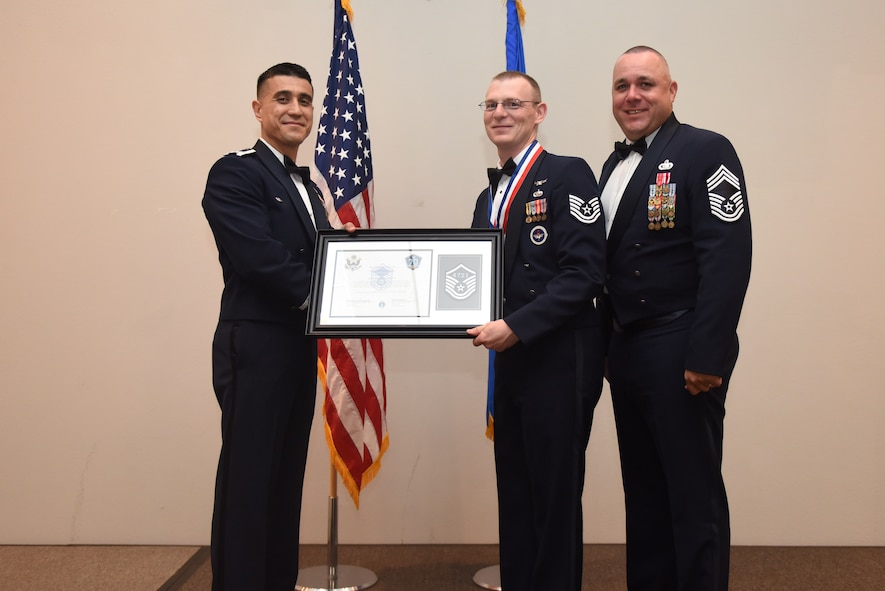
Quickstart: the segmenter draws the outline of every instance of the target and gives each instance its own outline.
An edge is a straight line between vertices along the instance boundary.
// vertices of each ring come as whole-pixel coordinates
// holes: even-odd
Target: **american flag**
[[[350,22],[349,0],[336,0],[334,20],[334,38],[326,91],[318,126],[313,179],[323,192],[327,214],[333,227],[339,228],[349,221],[361,228],[371,228],[374,222],[372,156],[356,45]],[[386,389],[381,341],[376,339],[321,339],[318,345],[318,374],[325,391],[323,410],[326,436],[334,466],[358,508],[360,492],[380,470],[380,461],[388,445],[386,414]]]

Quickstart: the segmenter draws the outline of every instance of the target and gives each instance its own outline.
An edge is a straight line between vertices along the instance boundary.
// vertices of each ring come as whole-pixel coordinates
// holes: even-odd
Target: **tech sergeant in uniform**
[[[286,63],[274,66],[260,76],[253,111],[261,127],[261,139],[250,149],[223,156],[210,170],[203,200],[203,208],[216,240],[224,280],[220,316],[213,343],[213,384],[222,412],[222,447],[218,467],[211,547],[214,591],[291,591],[297,582],[301,497],[309,436],[315,404],[317,351],[315,340],[304,335],[316,229],[328,228],[319,190],[309,179],[308,170],[294,167],[298,149],[311,130],[313,118],[313,89],[308,72],[299,65]]]
[[[596,179],[584,159],[549,154],[536,142],[537,130],[547,113],[536,80],[517,72],[505,72],[493,78],[482,105],[487,136],[497,147],[502,170],[490,169],[490,186],[478,196],[472,228],[504,227],[504,318],[469,330],[475,345],[495,350],[495,454],[499,513],[500,563],[502,587],[508,591],[580,590],[583,545],[581,497],[584,483],[585,457],[594,408],[601,393],[604,354],[601,320],[594,304],[604,281],[605,249],[604,225]]]
[[[731,143],[721,135],[680,123],[671,112],[677,89],[664,57],[649,47],[636,47],[623,54],[615,64],[613,78],[613,113],[628,141],[619,143],[601,171],[602,198],[608,225],[608,274],[606,285],[614,326],[608,357],[608,370],[619,442],[627,515],[627,577],[630,591],[724,591],[728,584],[730,532],[728,507],[721,469],[726,390],[739,352],[736,329],[749,279],[751,262],[751,228],[742,167]]]

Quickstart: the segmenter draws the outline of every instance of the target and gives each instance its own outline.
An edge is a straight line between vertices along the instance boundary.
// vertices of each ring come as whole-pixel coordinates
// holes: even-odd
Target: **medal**
[[[653,230],[659,230],[663,228],[671,228],[675,226],[673,220],[675,216],[675,183],[671,184],[671,172],[658,172],[656,176],[655,185],[649,185],[648,210],[648,229]]]
[[[660,185],[656,185],[656,189],[654,203],[654,214],[655,230],[659,230],[661,227],[661,213],[663,198],[663,187]]]
[[[539,221],[546,220],[547,203],[547,199],[538,199],[526,203],[525,207],[526,219],[526,223],[530,223]],[[540,191],[536,191],[534,195],[537,196],[544,194]]]
[[[490,186],[489,190],[488,201],[490,227],[501,228],[506,232],[509,212],[515,196],[519,191],[527,174],[543,150],[535,139],[520,160],[516,169],[507,184],[503,197],[499,202],[495,200]]]
[[[664,215],[665,223],[664,227],[669,228],[675,228],[676,185],[675,183],[671,183],[665,186],[665,202]]]
[[[655,230],[655,225],[654,223],[656,215],[656,185],[649,185],[649,193],[647,206],[648,226],[648,230]]]

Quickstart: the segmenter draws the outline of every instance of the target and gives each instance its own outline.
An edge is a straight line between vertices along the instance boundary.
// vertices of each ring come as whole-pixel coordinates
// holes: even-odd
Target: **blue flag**
[[[505,43],[506,51],[506,69],[512,71],[526,72],[525,60],[521,30],[521,21],[520,14],[524,15],[524,11],[519,0],[507,0],[507,27]]]
[[[520,0],[507,0],[507,26],[505,39],[506,69],[512,71],[526,72],[524,52],[521,30],[521,23],[525,13]],[[495,373],[494,369],[495,351],[489,350],[489,357],[486,420],[486,436],[490,439],[494,439],[494,385]]]

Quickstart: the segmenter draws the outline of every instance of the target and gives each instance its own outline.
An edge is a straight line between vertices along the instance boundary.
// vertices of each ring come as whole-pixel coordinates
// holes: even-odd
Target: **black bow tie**
[[[615,142],[615,151],[617,154],[619,159],[622,160],[628,157],[631,151],[635,151],[641,155],[644,154],[647,148],[645,138],[641,138],[641,139],[632,144],[628,144],[625,142]]]
[[[284,156],[284,164],[287,170],[291,174],[296,174],[305,182],[310,179],[310,171],[309,167],[300,167],[295,164],[288,156]]]
[[[496,189],[499,182],[503,175],[512,176],[516,169],[516,164],[511,157],[505,163],[501,169],[495,168],[491,168],[487,169],[490,186],[494,189]]]

